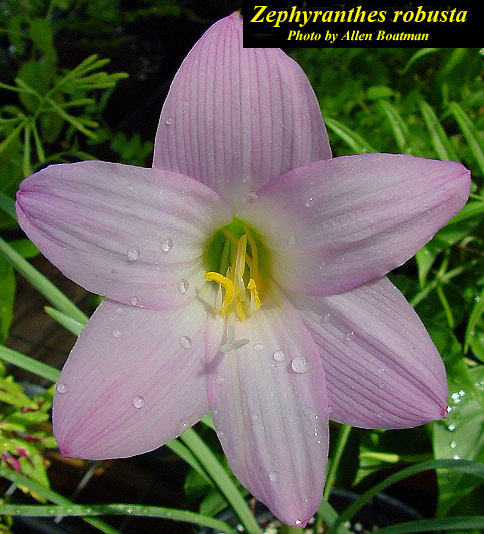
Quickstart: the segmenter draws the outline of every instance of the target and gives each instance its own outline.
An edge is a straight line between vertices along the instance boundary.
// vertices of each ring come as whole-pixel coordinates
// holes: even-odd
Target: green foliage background
[[[469,203],[415,258],[390,275],[420,315],[442,356],[447,367],[450,391],[448,420],[405,431],[352,431],[336,476],[336,485],[359,491],[367,489],[392,469],[432,459],[461,459],[484,462],[484,151],[483,140],[484,120],[483,51],[478,49],[400,49],[292,49],[288,51],[309,76],[320,103],[335,156],[367,152],[395,152],[436,159],[459,161],[472,171],[473,185]],[[0,267],[0,357],[23,366],[21,356],[12,355],[6,347],[15,301],[15,267],[42,292],[51,296],[51,316],[75,333],[82,328],[84,317],[73,310],[32,272],[25,261],[39,253],[18,231],[12,202],[20,180],[48,164],[94,158],[101,152],[120,162],[148,166],[153,143],[141,121],[136,130],[116,131],[106,118],[112,97],[123,93],[126,75],[109,68],[109,56],[130,45],[134,37],[128,32],[116,31],[116,27],[155,19],[169,24],[188,19],[201,33],[208,23],[198,12],[169,1],[135,2],[129,9],[115,0],[78,1],[58,0],[49,2],[5,0],[0,3],[0,100],[7,103],[0,106],[0,229],[8,242],[2,240]],[[22,473],[48,488],[48,478],[41,459],[42,448],[54,446],[50,437],[39,433],[38,423],[45,421],[51,393],[42,400],[29,400],[16,383],[1,370],[0,383],[0,439],[9,455],[1,457],[4,467],[23,456],[13,425],[22,425],[21,435],[40,436],[42,445],[25,449],[33,462],[23,461]],[[436,518],[483,514],[484,480],[466,473],[439,470]],[[211,517],[227,502],[200,470],[194,469],[186,484],[188,503]],[[73,66],[56,44],[68,34],[85,37],[80,46],[87,54]],[[159,83],[165,87],[174,72],[167,72]],[[33,416],[21,416],[18,411],[30,406]],[[343,430],[334,424],[333,435]]]

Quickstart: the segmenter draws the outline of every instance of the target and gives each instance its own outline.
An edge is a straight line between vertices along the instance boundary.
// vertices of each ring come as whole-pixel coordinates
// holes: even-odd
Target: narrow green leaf
[[[82,323],[88,322],[87,316],[53,284],[10,246],[4,240],[0,238],[0,252],[14,268],[30,282],[54,307],[68,316]]]
[[[0,209],[1,209],[14,220],[18,220],[17,219],[15,208],[15,201],[11,198],[1,191],[0,192]]]
[[[379,105],[385,114],[393,132],[394,137],[399,149],[403,153],[414,153],[410,143],[406,140],[410,139],[410,136],[408,128],[397,109],[391,103],[386,100],[380,100]]]
[[[82,323],[63,313],[49,306],[45,306],[44,309],[47,314],[74,335],[79,336],[83,329],[86,323]]]
[[[483,528],[484,526],[484,517],[472,516],[468,516],[464,517],[459,517],[440,519],[428,519],[403,523],[398,524],[378,529],[378,534],[403,534],[428,531],[444,531],[449,530]]]
[[[423,48],[414,53],[406,65],[399,73],[400,75],[404,75],[416,62],[427,55],[432,54],[442,49],[436,48]]]
[[[334,119],[326,117],[325,122],[328,128],[334,132],[339,137],[356,153],[377,152],[377,151],[373,146],[357,133],[338,121]]]
[[[484,163],[483,140],[482,134],[477,129],[473,122],[467,114],[457,102],[451,102],[449,106],[451,111],[459,125],[473,155],[480,169],[482,175],[484,175]]]
[[[37,482],[32,480],[13,470],[8,469],[0,464],[0,475],[22,487],[28,488],[30,492],[34,493],[53,503],[66,506],[75,505],[73,503],[61,495],[50,489],[43,486]],[[83,518],[84,521],[90,524],[106,534],[120,534],[120,532],[103,521],[96,518]],[[52,514],[48,514],[54,517],[59,514],[54,513]]]
[[[206,472],[196,457],[190,450],[189,448],[184,445],[177,439],[173,439],[165,444],[169,449],[177,455],[204,478],[204,479],[209,485],[214,486],[212,479],[208,476]]]
[[[200,437],[196,431],[192,429],[188,429],[179,437],[193,453],[228,501],[241,522],[250,534],[261,534],[261,530],[243,497],[234,483],[228,474],[210,449]]]
[[[484,288],[476,299],[470,315],[465,335],[465,340],[464,353],[466,353],[468,349],[471,338],[474,332],[474,330],[484,311]]]
[[[430,134],[430,139],[433,147],[439,158],[439,159],[449,161],[455,161],[459,162],[460,160],[444,130],[431,106],[423,100],[419,100],[418,104],[428,130]]]
[[[83,518],[92,516],[103,515],[121,515],[157,518],[190,523],[215,529],[230,534],[236,534],[236,532],[225,522],[203,515],[188,511],[170,508],[132,504],[119,504],[94,505],[87,505],[69,504],[57,506],[47,505],[22,505],[0,504],[0,515],[22,516],[33,517],[79,516]]]
[[[56,382],[60,374],[59,370],[51,366],[18,352],[3,345],[0,345],[0,359],[10,364],[12,364],[36,375],[52,382]]]
[[[393,484],[408,477],[424,471],[436,469],[448,469],[469,474],[484,479],[484,465],[479,463],[463,460],[439,459],[441,460],[432,460],[408,467],[388,477],[365,492],[353,503],[344,510],[332,526],[331,532],[335,532],[335,529],[340,525],[351,519],[357,512],[377,494]]]
[[[83,133],[87,136],[91,138],[96,139],[97,137],[95,133],[87,129],[79,119],[69,114],[52,99],[48,97],[46,100],[57,112],[64,120],[68,122],[78,130]]]
[[[27,121],[25,118],[4,140],[0,143],[0,153],[1,155],[18,136],[25,125]]]

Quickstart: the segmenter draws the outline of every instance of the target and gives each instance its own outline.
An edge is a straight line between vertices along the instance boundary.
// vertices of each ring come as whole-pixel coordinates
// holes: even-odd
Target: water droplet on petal
[[[182,294],[184,294],[188,292],[189,288],[189,281],[185,279],[181,279],[178,283],[178,291]]]
[[[181,347],[185,349],[189,349],[191,347],[192,343],[191,338],[187,336],[183,336],[179,339],[179,343]]]
[[[139,396],[135,396],[132,400],[132,404],[134,408],[139,409],[143,408],[145,404],[145,401],[143,397]]]
[[[282,362],[285,361],[286,357],[286,356],[283,350],[278,350],[274,352],[273,356],[274,360],[278,362]]]
[[[225,381],[223,376],[219,375],[215,378],[215,382],[220,385],[222,385]]]
[[[254,345],[254,350],[258,352],[262,351],[264,349],[264,345],[259,343]]]
[[[299,356],[292,360],[291,365],[292,368],[294,372],[301,374],[306,372],[308,368],[308,365],[306,360],[303,356]]]
[[[258,197],[257,193],[252,191],[251,193],[250,191],[246,197],[247,202],[252,203],[256,202],[258,198]]]
[[[127,256],[128,261],[132,262],[138,260],[140,256],[140,252],[138,248],[134,247],[131,247],[128,249]]]
[[[112,336],[116,338],[120,338],[121,336],[121,331],[118,329],[114,329],[112,332]]]
[[[302,524],[302,521],[300,520],[296,520],[295,523],[296,526],[298,526]]]
[[[310,207],[312,206],[314,202],[314,198],[312,197],[311,197],[305,202],[305,206],[309,208]]]
[[[130,183],[130,185],[128,185],[128,191],[131,192],[133,191],[133,187]]]
[[[171,125],[173,123],[173,119],[172,117],[168,117],[165,121],[166,125]]]
[[[348,333],[347,333],[345,337],[346,341],[348,342],[352,342],[354,338],[354,332],[352,331]]]
[[[56,391],[61,394],[67,393],[68,391],[67,385],[64,383],[58,383],[56,386]]]
[[[138,298],[139,297],[133,296],[130,301],[133,306],[139,305],[138,304]]]
[[[277,472],[273,471],[271,471],[268,476],[270,481],[273,482],[277,482],[279,478],[279,476]]]
[[[161,241],[160,247],[162,251],[162,252],[167,253],[173,248],[173,240],[170,238],[166,238]]]

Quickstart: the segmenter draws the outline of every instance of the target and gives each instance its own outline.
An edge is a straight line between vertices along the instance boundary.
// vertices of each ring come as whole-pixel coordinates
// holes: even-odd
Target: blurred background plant
[[[137,165],[149,165],[159,112],[173,74],[196,39],[214,21],[239,7],[232,2],[94,0],[0,0],[0,358],[10,365],[0,369],[0,475],[4,478],[0,533],[23,528],[17,518],[31,516],[52,516],[49,529],[64,523],[67,532],[133,532],[140,529],[135,517],[146,516],[188,522],[230,532],[232,528],[214,517],[229,504],[247,532],[260,532],[244,499],[246,493],[228,470],[209,418],[146,459],[150,466],[168,465],[181,457],[184,467],[175,471],[178,502],[161,503],[142,494],[134,504],[114,505],[101,493],[82,493],[89,505],[74,505],[78,493],[99,470],[101,478],[116,471],[115,464],[132,474],[130,460],[102,463],[61,464],[79,483],[67,500],[62,478],[51,463],[59,460],[51,434],[49,418],[52,391],[50,385],[57,379],[58,369],[20,352],[18,338],[10,334],[20,298],[28,299],[38,292],[48,301],[47,315],[77,336],[99,298],[93,295],[79,308],[57,288],[59,276],[45,269],[45,262],[17,227],[13,198],[21,179],[49,164],[96,158]],[[483,52],[478,49],[327,48],[289,50],[310,78],[321,105],[335,156],[366,152],[397,152],[430,158],[459,161],[472,170],[473,186],[469,203],[421,252],[390,276],[423,319],[447,366],[450,391],[448,420],[405,431],[366,431],[332,424],[332,446],[326,496],[334,486],[364,495],[339,516],[331,506],[324,502],[315,521],[315,531],[325,523],[340,533],[347,531],[344,523],[376,492],[384,489],[417,509],[433,523],[420,523],[427,529],[480,532],[484,525],[484,246],[484,154],[483,139],[484,121]],[[157,532],[189,532],[193,529],[185,523],[164,522]],[[115,528],[92,515],[122,515]],[[62,516],[83,516],[89,524],[61,522]],[[18,274],[36,289],[24,286],[16,301]],[[182,495],[179,479],[186,480]],[[28,328],[37,329],[35,317]],[[136,486],[135,477],[126,483]]]

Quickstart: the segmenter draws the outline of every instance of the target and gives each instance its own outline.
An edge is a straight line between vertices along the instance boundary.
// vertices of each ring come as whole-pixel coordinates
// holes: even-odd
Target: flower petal
[[[65,365],[57,385],[53,410],[54,432],[60,449],[65,456],[89,459],[102,459],[131,456],[152,450],[175,437],[198,421],[208,410],[204,371],[206,310],[198,299],[174,311],[145,310],[120,304],[106,299],[100,305],[79,338]]]
[[[183,304],[193,298],[203,282],[201,259],[204,245],[211,233],[232,220],[231,214],[216,194],[201,184],[185,176],[170,172],[96,161],[51,166],[23,181],[17,196],[17,210],[21,227],[47,258],[67,276],[89,290],[121,302],[156,309],[166,309]]]
[[[408,428],[445,417],[447,404],[447,384],[444,366],[438,352],[417,315],[396,287],[385,277],[342,294],[329,297],[295,297],[291,299],[305,324],[319,346],[325,369],[331,419],[350,425],[368,428]]]
[[[274,514],[286,524],[304,526],[320,504],[324,483],[328,443],[327,406],[323,371],[316,346],[287,299],[279,296],[263,300],[263,307],[242,323],[237,321],[233,326],[236,340],[247,338],[250,342],[237,350],[226,353],[218,352],[219,345],[212,346],[207,368],[207,385],[209,401],[218,435],[233,472],[246,488],[259,500],[268,506]],[[210,329],[214,332],[223,328],[223,319],[209,319]]]
[[[405,262],[419,249],[454,215],[464,206],[469,193],[470,179],[469,173],[461,164],[430,160],[401,155],[379,154],[369,154],[332,159],[315,163],[292,171],[272,181],[258,193],[256,202],[249,203],[239,216],[254,225],[265,238],[268,246],[272,248],[273,275],[277,282],[288,291],[313,295],[329,295],[342,292],[383,275]]]
[[[317,100],[307,78],[301,68],[279,49],[259,49],[243,48],[241,16],[236,13],[217,22],[199,40],[185,59],[174,79],[162,111],[155,143],[154,167],[173,170],[201,181],[216,191],[236,208],[250,191],[255,191],[274,177],[305,164],[331,157],[329,143]]]

